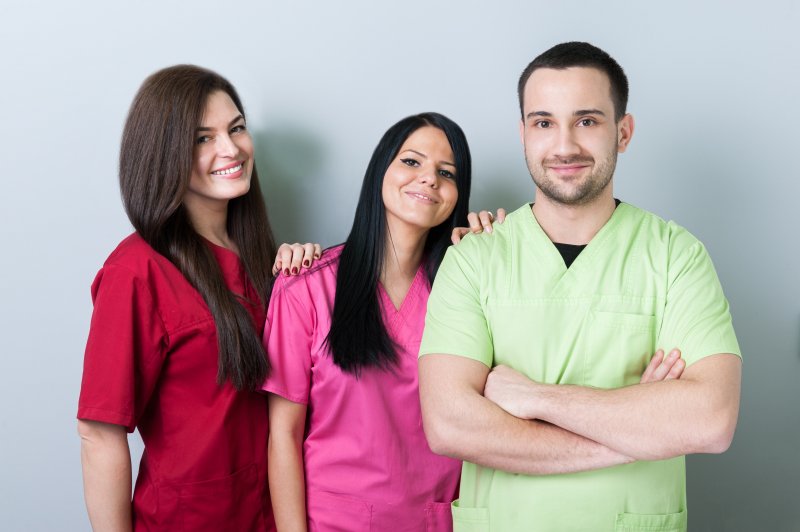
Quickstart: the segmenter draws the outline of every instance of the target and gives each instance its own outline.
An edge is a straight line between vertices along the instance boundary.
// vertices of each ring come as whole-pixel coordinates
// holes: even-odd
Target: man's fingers
[[[679,379],[682,375],[685,368],[685,361],[681,358],[679,358],[672,367],[667,375],[664,380]]]
[[[651,380],[653,382],[664,380],[677,361],[680,359],[680,352],[677,350],[672,350],[664,359],[661,365],[657,368],[655,370],[652,375]]]
[[[663,350],[658,349],[651,359],[640,379],[640,383],[645,383],[650,381],[654,372],[656,368],[660,366],[663,360],[664,355]]]

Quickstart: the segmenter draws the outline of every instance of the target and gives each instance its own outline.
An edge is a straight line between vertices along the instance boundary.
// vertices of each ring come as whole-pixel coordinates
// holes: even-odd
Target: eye
[[[597,124],[596,120],[589,118],[582,118],[578,123],[579,126],[586,127],[592,126]]]
[[[196,138],[195,143],[196,145],[200,145],[208,142],[212,139],[211,138],[210,136],[201,136]]]
[[[549,128],[552,126],[552,122],[547,120],[540,120],[535,123],[535,127],[544,129]]]
[[[444,169],[440,169],[438,172],[440,176],[451,180],[455,179],[455,174],[449,171]]]
[[[246,131],[247,127],[243,124],[240,124],[235,126],[230,130],[230,134],[234,134]]]
[[[412,167],[417,167],[419,166],[419,162],[415,159],[411,158],[403,158],[405,159],[401,159],[401,162],[406,165]]]

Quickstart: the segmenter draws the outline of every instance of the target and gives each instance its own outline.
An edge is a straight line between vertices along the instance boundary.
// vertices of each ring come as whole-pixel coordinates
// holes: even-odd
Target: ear
[[[627,147],[630,142],[634,132],[635,123],[632,114],[627,114],[622,117],[617,125],[618,141],[618,152],[622,153],[626,151]]]

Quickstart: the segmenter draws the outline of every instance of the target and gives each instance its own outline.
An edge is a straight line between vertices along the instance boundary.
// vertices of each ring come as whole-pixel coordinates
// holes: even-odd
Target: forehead
[[[411,149],[425,153],[427,155],[441,155],[441,151],[447,154],[453,154],[446,135],[441,129],[431,126],[423,126],[410,134],[401,146],[400,151]]]
[[[579,109],[599,109],[605,111],[611,116],[613,112],[613,102],[611,98],[610,80],[606,74],[598,69],[589,67],[574,67],[565,69],[540,68],[534,71],[526,83],[524,91],[524,115],[531,112],[544,111],[554,113],[559,111],[572,112]]]
[[[241,113],[240,112],[231,98],[226,92],[219,90],[208,95],[205,105],[202,119],[203,123],[212,122],[217,120],[221,120],[225,122],[229,121]]]

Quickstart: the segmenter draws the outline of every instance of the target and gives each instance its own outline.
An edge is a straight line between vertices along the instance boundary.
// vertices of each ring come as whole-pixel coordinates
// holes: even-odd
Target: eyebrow
[[[232,119],[228,125],[228,128],[232,126],[236,123],[241,120],[244,120],[244,117],[240,114],[239,113],[233,120]],[[201,126],[201,127],[196,128],[195,132],[207,131],[211,131],[214,129],[213,128]]]
[[[419,155],[419,156],[427,159],[429,157],[423,153],[413,149],[408,148],[403,152],[409,151]],[[456,166],[453,162],[442,161],[441,164],[447,165],[451,166],[455,168]]]
[[[595,115],[606,116],[604,112],[598,109],[581,109],[574,112],[572,116],[578,116]],[[551,117],[554,115],[552,113],[545,111],[534,111],[526,114],[526,120],[535,117]]]

